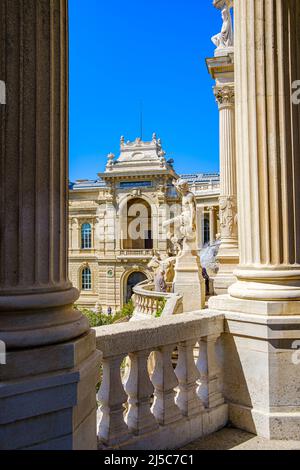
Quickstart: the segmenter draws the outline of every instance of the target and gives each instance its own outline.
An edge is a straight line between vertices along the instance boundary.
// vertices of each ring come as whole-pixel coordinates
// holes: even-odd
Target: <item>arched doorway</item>
[[[125,294],[125,303],[129,302],[133,294],[133,288],[138,284],[146,280],[147,280],[147,276],[144,273],[140,272],[134,272],[129,275],[129,276],[126,283]]]
[[[125,229],[126,236],[123,240],[123,248],[128,250],[132,249],[133,250],[153,249],[152,215],[152,211],[148,202],[140,198],[134,198],[128,202],[126,214]]]

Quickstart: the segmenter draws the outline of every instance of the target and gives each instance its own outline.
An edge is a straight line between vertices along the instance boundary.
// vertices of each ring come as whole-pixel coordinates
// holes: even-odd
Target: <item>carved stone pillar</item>
[[[90,332],[88,322],[72,305],[79,293],[72,287],[67,274],[67,233],[68,121],[67,0],[12,0],[0,3],[0,17],[2,36],[0,47],[0,77],[7,83],[7,105],[1,108],[0,157],[0,259],[0,339],[5,343],[8,352],[7,365],[0,368],[1,392],[0,448],[95,448],[96,440],[95,407],[96,356],[94,334]]]
[[[237,298],[287,301],[300,300],[300,226],[299,222],[300,204],[300,187],[297,180],[299,173],[299,107],[293,104],[291,99],[292,83],[300,77],[300,65],[297,59],[299,53],[300,31],[299,20],[300,6],[297,0],[279,1],[269,0],[265,6],[261,1],[246,0],[244,6],[238,4],[239,24],[239,46],[237,52],[237,115],[238,175],[240,234],[240,266],[237,273],[238,282],[230,290],[231,295]],[[250,23],[253,30],[246,34],[241,30]]]
[[[292,101],[293,83],[300,78],[300,4],[298,0],[235,0],[235,72],[237,147],[237,166],[240,264],[236,272],[237,282],[229,288],[229,295],[216,297],[210,301],[210,308],[225,311],[228,334],[224,336],[225,354],[225,394],[230,406],[230,420],[237,426],[268,438],[281,439],[300,439],[299,365],[293,349],[298,347],[294,339],[300,336],[300,187],[299,183],[300,121],[299,106]]]
[[[220,197],[219,201],[220,205],[220,226],[221,244],[218,256],[218,260],[220,264],[220,268],[214,284],[216,294],[222,294],[226,293],[229,286],[234,283],[236,279],[233,273],[239,261],[238,246],[237,211],[236,161],[235,128],[235,123],[234,84],[216,85],[214,92],[219,106],[220,120]]]
[[[210,207],[209,209],[209,213],[210,231],[210,243],[211,245],[215,242],[216,238],[216,208],[214,207]]]
[[[204,243],[203,223],[204,217],[204,211],[203,207],[197,207],[197,243],[198,251],[201,251],[203,247]]]
[[[236,172],[235,98],[234,75],[234,53],[224,49],[219,49],[216,57],[207,59],[207,66],[209,72],[216,83],[214,92],[219,108],[220,146],[220,231],[221,243],[218,256],[219,267],[219,271],[214,281],[214,290],[217,295],[226,294],[230,285],[232,285],[236,280],[234,273],[239,261],[237,219],[237,195]],[[234,5],[232,0],[214,0],[214,6],[219,9],[223,9],[226,5],[230,8]]]

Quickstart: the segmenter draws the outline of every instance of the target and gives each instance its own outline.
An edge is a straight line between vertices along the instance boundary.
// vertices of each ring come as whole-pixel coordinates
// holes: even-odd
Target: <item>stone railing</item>
[[[157,449],[176,449],[226,426],[228,418],[228,409],[223,399],[221,373],[217,351],[218,340],[223,331],[224,319],[222,315],[208,315],[200,313],[191,313],[165,318],[107,326],[96,328],[97,348],[102,354],[103,375],[98,396],[98,436],[100,449],[148,450]],[[174,371],[173,362],[174,350],[177,354],[177,365]],[[125,371],[122,378],[121,370]]]
[[[204,183],[200,184],[194,183],[196,184],[191,184],[190,187],[191,190],[195,195],[200,194],[203,192],[214,191],[219,192],[220,190],[220,183],[218,182],[212,182],[208,183]]]
[[[154,250],[152,249],[121,249],[118,258],[129,258],[142,259],[140,258],[150,259],[152,258],[154,254]]]
[[[155,284],[147,280],[135,286],[134,291],[133,301],[135,309],[134,312],[134,318],[139,318],[147,316],[151,316],[155,317],[159,312],[161,316],[168,316],[180,313],[183,311],[182,296],[171,292],[172,284],[169,284],[167,293],[154,292]]]

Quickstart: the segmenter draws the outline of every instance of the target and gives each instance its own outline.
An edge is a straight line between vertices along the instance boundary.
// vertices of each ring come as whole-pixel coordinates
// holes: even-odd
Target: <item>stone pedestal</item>
[[[196,251],[185,252],[177,258],[175,269],[174,288],[174,292],[183,295],[183,313],[199,310],[205,307],[205,282],[202,275],[202,269],[199,256],[198,256]]]
[[[0,206],[0,341],[5,343],[7,351],[6,365],[0,365],[0,449],[96,449],[96,405],[95,388],[98,374],[99,356],[95,348],[95,339],[86,319],[72,305],[79,295],[69,281],[67,271],[67,256],[68,128],[67,0],[29,0],[22,2],[12,0],[1,4],[1,20],[3,36],[0,46],[0,76],[7,84],[7,104],[1,108],[0,159],[1,193]]]
[[[270,0],[263,2],[252,0],[235,1],[236,48],[235,53],[236,83],[237,163],[240,264],[235,273],[238,281],[229,288],[229,295],[211,299],[209,305],[212,310],[224,311],[226,317],[227,333],[224,337],[225,352],[224,361],[224,376],[227,380],[226,396],[229,403],[231,420],[234,425],[271,439],[300,439],[300,409],[299,392],[300,384],[298,346],[300,323],[300,228],[298,215],[300,211],[300,187],[297,181],[299,173],[299,106],[294,105],[291,99],[291,84],[300,77],[300,63],[297,59],[300,51],[300,3],[296,0]]]
[[[229,405],[229,420],[236,427],[269,439],[279,440],[283,439],[300,440],[300,399],[299,395],[300,381],[299,369],[300,365],[299,341],[300,335],[300,303],[296,316],[286,303],[286,311],[283,315],[280,307],[277,303],[248,301],[232,299],[228,296],[218,296],[210,301],[211,314],[222,310],[225,314],[225,333],[222,338],[223,348],[223,360],[224,393],[226,401]]]

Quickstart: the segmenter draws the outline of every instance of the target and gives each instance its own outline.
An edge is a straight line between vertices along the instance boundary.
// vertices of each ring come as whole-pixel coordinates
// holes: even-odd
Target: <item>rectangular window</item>
[[[92,280],[91,271],[89,268],[85,268],[82,272],[82,290],[87,291],[92,290]]]
[[[121,182],[119,187],[122,189],[128,189],[140,187],[152,187],[152,182],[150,181],[137,181],[135,182]]]
[[[91,225],[89,224],[84,224],[82,225],[81,234],[81,248],[84,249],[91,249],[92,247],[92,232]]]

